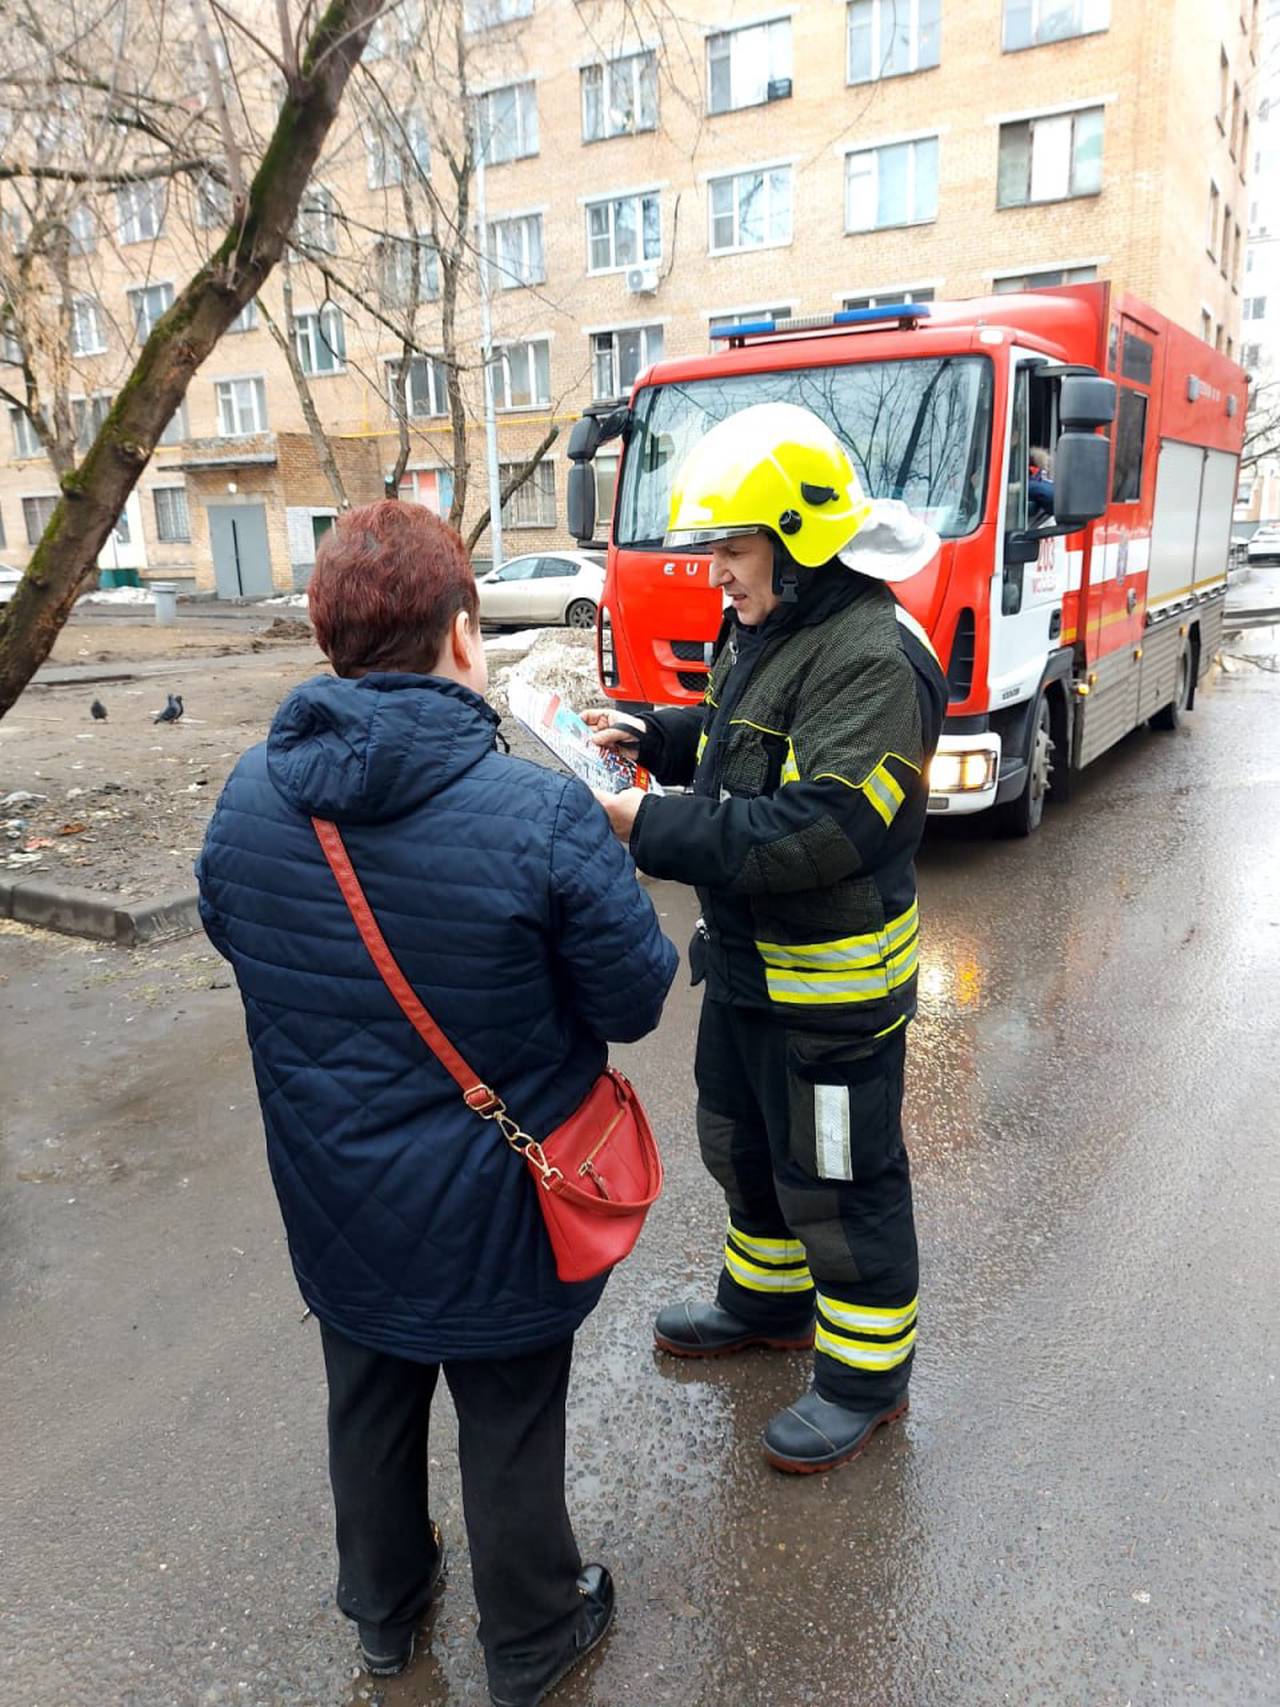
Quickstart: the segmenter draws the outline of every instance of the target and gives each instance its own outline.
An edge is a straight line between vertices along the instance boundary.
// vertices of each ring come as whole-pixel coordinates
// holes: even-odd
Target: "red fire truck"
[[[1026,835],[1038,825],[1046,797],[1066,798],[1074,774],[1144,721],[1171,730],[1190,707],[1220,640],[1232,509],[1244,426],[1247,380],[1238,366],[1133,297],[1098,282],[959,302],[878,307],[815,320],[747,323],[724,329],[716,354],[662,362],[641,375],[628,402],[592,406],[570,436],[569,527],[585,543],[595,532],[594,454],[610,438],[622,443],[597,643],[604,692],[621,704],[698,702],[723,612],[704,557],[663,548],[673,474],[689,450],[716,421],[755,402],[787,400],[813,409],[844,439],[869,495],[901,499],[939,534],[942,547],[928,568],[894,588],[904,607],[927,629],[949,678],[950,708],[930,777],[930,810],[954,815],[994,808],[1005,830]],[[1053,479],[1050,489],[1029,473],[1046,452]]]

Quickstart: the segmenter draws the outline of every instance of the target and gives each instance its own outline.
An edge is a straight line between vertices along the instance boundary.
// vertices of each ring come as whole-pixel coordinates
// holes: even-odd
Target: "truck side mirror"
[[[575,460],[570,463],[567,484],[567,521],[569,531],[580,544],[593,542],[596,522],[596,495],[595,472],[591,461]],[[574,434],[586,423],[585,419],[575,425]],[[571,438],[570,455],[573,455]]]
[[[1087,431],[1113,422],[1116,410],[1116,384],[1100,376],[1087,374],[1073,374],[1062,378],[1058,412],[1060,420],[1067,431],[1079,429]]]
[[[1072,531],[1104,514],[1108,503],[1111,441],[1090,432],[1066,431],[1058,438],[1054,461],[1054,518],[1059,530]]]
[[[584,415],[573,425],[568,444],[568,456],[571,462],[578,463],[588,462],[593,459],[602,440],[601,422],[598,416]]]

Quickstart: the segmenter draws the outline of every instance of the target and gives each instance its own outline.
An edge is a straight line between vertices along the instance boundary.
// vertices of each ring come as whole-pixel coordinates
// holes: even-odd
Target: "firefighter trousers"
[[[905,1026],[868,1054],[865,1044],[790,1028],[768,1013],[707,999],[702,1008],[695,1064],[698,1134],[704,1164],[726,1193],[729,1221],[718,1291],[719,1304],[756,1328],[781,1329],[816,1318],[815,1386],[823,1398],[855,1407],[893,1402],[907,1387],[916,1337],[918,1262],[908,1158],[901,1127]]]

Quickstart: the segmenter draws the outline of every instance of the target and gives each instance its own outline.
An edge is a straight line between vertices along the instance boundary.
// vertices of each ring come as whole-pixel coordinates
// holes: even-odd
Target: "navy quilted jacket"
[[[581,782],[495,751],[496,714],[470,690],[437,677],[377,673],[355,681],[321,677],[302,684],[280,707],[266,744],[247,752],[231,774],[210,825],[197,869],[206,931],[234,968],[245,1009],[270,1163],[301,1293],[316,1315],[362,1344],[421,1361],[513,1355],[538,1350],[570,1335],[598,1301],[604,1282],[559,1283],[531,1178],[495,1128],[465,1108],[455,1085],[410,1026],[371,963],[310,827],[310,814],[336,819],[378,922],[406,976],[470,1065],[503,1095],[524,1127],[540,1137],[573,1112],[606,1061],[605,1040],[635,1040],[656,1026],[677,959],[602,812]]]

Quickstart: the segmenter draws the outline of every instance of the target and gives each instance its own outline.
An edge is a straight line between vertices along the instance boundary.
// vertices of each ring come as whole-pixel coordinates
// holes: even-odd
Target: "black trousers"
[[[918,1261],[908,1160],[901,1125],[905,1047],[902,1027],[870,1051],[845,1040],[787,1027],[767,1013],[706,999],[702,1008],[695,1064],[698,1132],[704,1163],[725,1191],[730,1216],[717,1298],[722,1306],[756,1327],[787,1327],[816,1319],[815,1385],[824,1398],[856,1406],[893,1402],[908,1386],[916,1336]]]
[[[565,1504],[565,1411],[573,1344],[572,1338],[540,1353],[499,1360],[445,1362],[443,1369],[457,1411],[463,1502],[482,1643],[490,1664],[535,1660],[559,1647],[582,1603],[575,1584],[582,1564]],[[329,1456],[339,1560],[337,1604],[379,1648],[395,1646],[427,1606],[436,1559],[429,1518],[428,1429],[430,1405],[441,1366],[407,1361],[361,1345],[320,1323],[329,1392]]]

